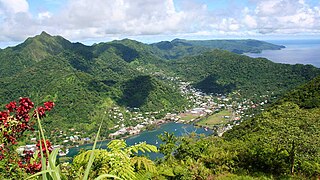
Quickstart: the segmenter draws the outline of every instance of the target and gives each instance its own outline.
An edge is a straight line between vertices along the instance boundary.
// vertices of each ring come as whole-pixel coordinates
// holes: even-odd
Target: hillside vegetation
[[[319,87],[319,77],[301,87],[284,95],[287,97],[292,93],[299,94],[294,102],[285,98],[280,100],[282,102],[271,107],[257,116],[244,122],[228,131],[221,137],[200,137],[192,134],[187,137],[179,138],[169,134],[164,134],[162,138],[165,144],[161,145],[160,149],[165,155],[165,159],[160,162],[160,167],[165,167],[172,172],[174,177],[180,179],[186,178],[197,179],[223,179],[230,176],[233,179],[265,179],[317,179],[320,174],[320,148],[319,144],[320,140],[320,108],[316,107],[305,109],[296,105],[302,103],[306,93],[318,91]]]
[[[28,39],[23,43],[17,46],[0,50],[0,104],[7,104],[0,113],[1,123],[0,171],[6,173],[0,173],[1,179],[24,179],[37,172],[42,172],[43,179],[89,179],[107,177],[119,177],[123,179],[319,179],[320,173],[320,101],[320,69],[309,65],[296,65],[278,64],[262,58],[252,58],[234,53],[257,51],[254,47],[265,49],[278,47],[263,42],[250,40],[238,41],[195,41],[177,40],[149,45],[127,39],[86,46],[80,43],[72,43],[59,36],[52,36],[44,32],[42,34]],[[157,147],[144,143],[128,146],[123,139],[109,142],[107,150],[95,149],[101,128],[109,132],[100,136],[106,137],[110,131],[115,131],[114,126],[136,125],[134,121],[125,121],[116,117],[131,116],[130,110],[138,110],[133,113],[149,114],[152,110],[160,118],[168,112],[177,112],[185,110],[189,102],[175,83],[178,79],[190,82],[192,86],[208,93],[219,93],[226,95],[233,92],[243,98],[258,97],[268,92],[279,98],[275,103],[224,133],[222,137],[212,136],[206,137],[192,133],[180,138],[166,132],[159,137],[163,142],[158,149],[165,157],[154,162],[137,152],[157,152]],[[63,130],[79,129],[78,134],[84,135],[84,129],[91,134],[96,134],[96,139],[92,150],[88,151],[83,150],[77,155],[72,163],[61,163],[56,160],[59,149],[53,149],[49,139],[57,137],[45,138],[44,130],[61,135]],[[32,130],[36,122],[43,141],[38,141],[35,152],[24,151],[25,155],[21,158],[17,152],[17,141],[29,138],[27,131]],[[19,98],[27,96],[36,100],[34,104],[29,98]],[[16,103],[12,99],[20,99]],[[46,101],[41,107],[42,101]]]
[[[254,94],[260,95],[268,91],[272,92],[276,95],[281,94],[311,79],[320,74],[320,70],[314,66],[308,65],[297,65],[277,64],[263,58],[251,58],[247,56],[234,54],[228,51],[218,50],[213,50],[199,55],[188,57],[171,62],[170,66],[177,74],[186,79],[193,82],[195,87],[207,93],[229,93],[235,90],[241,90],[241,94],[248,97]]]
[[[265,49],[277,49],[282,47],[259,41],[249,40],[205,41],[190,41],[177,39],[170,42],[164,42],[148,45],[140,42],[127,39],[105,43],[101,43],[88,46],[78,43],[72,43],[60,36],[52,36],[44,32],[39,35],[29,38],[22,44],[4,49],[0,51],[1,72],[0,77],[0,101],[2,105],[20,97],[30,97],[40,104],[40,99],[44,101],[53,100],[57,105],[47,122],[50,128],[71,128],[75,126],[86,127],[96,121],[96,115],[114,106],[119,106],[125,108],[140,108],[141,112],[154,111],[161,111],[163,115],[168,112],[184,110],[188,102],[180,93],[176,86],[166,80],[170,77],[180,77],[185,81],[192,82],[195,87],[209,93],[229,93],[237,89],[244,96],[250,96],[254,94],[262,94],[267,91],[281,94],[311,79],[319,74],[320,70],[312,66],[278,64],[265,59],[258,58],[256,59],[223,50],[210,50],[214,48],[231,50],[235,49],[245,52],[257,51],[254,48]],[[123,122],[131,124],[133,122]]]
[[[299,105],[300,108],[308,109],[313,108],[320,108],[320,76],[319,76],[315,78],[308,83],[301,86],[288,93],[285,94],[282,99],[279,100],[280,103],[284,101],[289,101],[293,102],[298,105]]]
[[[83,124],[91,124],[93,113],[96,109],[101,109],[101,104],[110,99],[110,97],[116,106],[116,102],[125,107],[129,106],[143,109],[145,111],[170,111],[173,109],[182,109],[187,102],[178,92],[174,87],[170,86],[159,80],[139,71],[130,64],[130,62],[139,58],[143,59],[146,55],[140,53],[130,47],[117,43],[104,43],[91,46],[86,46],[79,43],[72,43],[59,36],[51,36],[44,32],[42,34],[32,38],[28,38],[24,43],[12,48],[6,48],[0,52],[0,62],[2,65],[2,71],[0,79],[0,103],[5,104],[20,97],[29,97],[35,99],[38,104],[43,103],[36,100],[53,100],[57,105],[51,117],[47,120],[51,127],[56,127],[69,128]],[[103,112],[110,107],[105,107]],[[137,81],[141,84],[136,86]],[[149,89],[145,88],[150,85]]]
[[[263,50],[279,50],[286,47],[277,45],[261,41],[248,39],[249,40],[193,40],[175,39],[171,41],[162,41],[157,43],[151,44],[154,47],[156,47],[157,53],[162,57],[168,59],[176,59],[192,55],[197,55],[210,50],[214,49],[218,49],[227,50],[239,54],[251,52],[252,53],[259,53]]]

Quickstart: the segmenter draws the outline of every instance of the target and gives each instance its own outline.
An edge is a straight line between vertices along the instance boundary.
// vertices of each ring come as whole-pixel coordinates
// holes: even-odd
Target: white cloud
[[[308,30],[308,32],[313,31],[317,31],[315,27],[320,23],[319,19],[320,17],[318,11],[319,7],[310,7],[302,0],[298,1],[288,0],[282,0],[278,1],[274,0],[269,0],[265,1],[262,1],[258,4],[254,14],[258,20],[259,24],[258,25],[259,30],[263,33],[274,32],[288,33],[297,32],[302,32]]]
[[[38,18],[41,20],[52,17],[52,14],[48,11],[44,12],[38,13]]]
[[[248,36],[266,34],[284,34],[303,33],[318,34],[320,27],[320,6],[309,6],[305,0],[250,0],[250,6],[234,3],[227,9],[216,9],[212,10],[209,4],[201,3],[196,0],[181,1],[163,0],[69,0],[58,10],[52,11],[48,8],[42,8],[40,12],[31,12],[27,0],[0,0],[0,41],[23,40],[28,36],[38,34],[44,30],[54,35],[59,34],[71,40],[75,40],[80,41],[84,39],[123,37],[140,37],[146,35],[169,36],[185,35],[208,36],[216,35],[225,36]],[[49,0],[44,1],[52,3],[57,1]]]
[[[12,14],[22,12],[28,12],[29,6],[27,1],[25,0],[0,0],[0,9],[8,13]]]
[[[249,15],[245,15],[244,19],[244,23],[248,28],[255,29],[257,26],[257,22],[254,17]]]
[[[29,9],[29,5],[27,1],[25,0],[0,0],[0,16],[1,14],[0,23],[0,40],[2,43],[6,41],[13,41],[25,39],[26,35],[30,35],[34,34],[34,30],[35,28],[34,23],[30,14],[28,11]]]
[[[240,29],[240,24],[233,18],[223,18],[219,25],[218,26],[218,30],[223,31],[236,31]],[[212,27],[214,27],[213,25]]]

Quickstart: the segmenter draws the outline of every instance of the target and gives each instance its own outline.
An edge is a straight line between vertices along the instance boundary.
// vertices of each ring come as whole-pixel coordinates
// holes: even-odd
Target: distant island
[[[163,41],[156,43],[151,44],[151,45],[160,49],[167,52],[165,53],[170,55],[164,57],[169,59],[174,58],[172,59],[181,57],[183,51],[183,56],[192,55],[212,49],[218,49],[227,50],[238,54],[249,53],[260,53],[264,50],[279,50],[286,47],[282,45],[277,45],[270,43],[262,41],[250,39],[242,40],[191,40],[179,39],[175,39],[171,41]]]

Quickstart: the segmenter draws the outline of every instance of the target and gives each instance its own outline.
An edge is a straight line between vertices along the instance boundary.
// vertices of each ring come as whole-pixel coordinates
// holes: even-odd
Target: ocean
[[[158,137],[161,134],[165,132],[172,133],[176,136],[182,136],[193,132],[199,134],[209,135],[213,133],[213,131],[211,130],[206,130],[203,128],[193,126],[195,125],[190,124],[186,124],[170,122],[160,125],[157,129],[149,131],[145,131],[141,133],[138,135],[130,137],[126,139],[125,140],[128,145],[133,145],[140,142],[145,142],[156,146],[159,147],[162,142]],[[68,152],[67,157],[73,157],[79,153],[80,149],[85,149],[87,150],[92,149],[92,144],[86,144],[78,147],[76,147],[70,148],[69,154]],[[159,153],[146,153],[144,154],[150,157],[150,158],[154,160],[154,159],[163,157],[163,155]],[[105,149],[107,145],[107,143],[111,141],[110,140],[107,140],[97,143],[97,148],[101,148]]]
[[[266,58],[274,62],[280,63],[291,64],[310,64],[320,68],[320,40],[314,39],[310,40],[271,40],[266,42],[268,42],[279,45],[283,45],[287,47],[286,48],[279,50],[265,50],[261,52],[263,53],[245,53],[245,55],[252,57],[261,57]]]

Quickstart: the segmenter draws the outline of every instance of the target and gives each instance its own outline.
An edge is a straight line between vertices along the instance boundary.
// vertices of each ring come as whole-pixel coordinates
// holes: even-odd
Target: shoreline
[[[192,126],[194,127],[192,128],[202,129],[206,132],[200,132],[203,133],[210,133],[205,128],[194,125],[196,124],[190,123],[186,123],[171,121],[166,121],[163,123],[158,125],[157,128],[150,130],[146,130],[142,131],[138,134],[125,136],[126,137],[116,138],[119,139],[126,139],[134,137],[137,137],[141,135],[141,133],[152,131],[155,131],[160,128],[160,126],[170,123],[179,124],[186,124]],[[89,150],[93,147],[87,148],[87,146],[92,146],[93,144],[93,142],[90,143],[86,143],[81,145],[78,146],[80,147],[73,146],[69,146],[69,149],[75,148],[79,148],[78,149],[74,149],[74,151],[79,151],[81,149]],[[73,151],[71,155],[70,153],[71,151],[65,156],[62,157],[74,157],[76,154],[75,155]],[[103,139],[105,140],[101,140],[97,141],[97,143],[105,141],[110,141],[115,139]],[[99,147],[98,143],[97,146]],[[106,144],[102,145],[105,146],[105,145]]]
[[[107,138],[102,140],[98,140],[97,143],[99,142],[108,141],[106,140],[112,141],[110,140],[128,139],[128,138],[140,135],[142,132],[151,131],[152,131],[159,128],[159,126],[172,122],[176,122],[174,121],[170,121],[162,120],[162,119],[158,121],[163,121],[163,123],[161,123],[157,124],[156,128],[151,130],[149,130],[145,129],[141,131],[138,134],[134,134],[130,135],[131,134],[118,138],[113,138],[115,139]],[[93,142],[88,142],[90,143],[85,143],[77,146],[79,147],[76,147],[76,145],[65,147],[68,149],[74,148],[79,148],[80,146],[84,146],[89,145],[95,143]],[[185,124],[191,124],[189,123],[182,123]],[[66,156],[68,155],[64,156],[62,157],[68,157]]]

